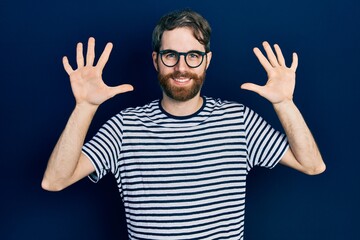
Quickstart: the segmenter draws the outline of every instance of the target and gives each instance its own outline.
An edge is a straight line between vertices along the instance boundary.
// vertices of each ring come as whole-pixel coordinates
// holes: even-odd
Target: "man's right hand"
[[[118,94],[133,90],[133,85],[125,84],[114,87],[110,87],[105,84],[102,78],[102,72],[109,58],[113,46],[111,42],[107,44],[96,65],[94,65],[95,55],[95,38],[89,37],[86,57],[86,62],[85,64],[83,53],[83,43],[77,43],[76,56],[77,68],[75,71],[70,65],[67,56],[63,57],[63,64],[65,71],[69,74],[72,90],[76,100],[76,104],[81,105],[85,104],[97,107],[98,106],[107,100]]]
[[[102,103],[117,94],[133,90],[132,86],[128,84],[120,85],[116,87],[110,87],[105,84],[102,78],[102,72],[107,62],[112,49],[112,44],[108,43],[105,48],[96,65],[94,67],[95,51],[95,38],[89,38],[85,64],[84,60],[82,43],[77,44],[77,51],[76,55],[77,69],[73,70],[68,61],[67,57],[63,57],[63,65],[70,78],[72,90],[76,100],[76,105],[51,155],[43,178],[42,185],[43,189],[51,191],[58,191],[63,189],[95,171],[94,167],[90,160],[81,151],[87,131],[92,120],[97,107]],[[83,111],[84,107],[89,110],[91,111]]]

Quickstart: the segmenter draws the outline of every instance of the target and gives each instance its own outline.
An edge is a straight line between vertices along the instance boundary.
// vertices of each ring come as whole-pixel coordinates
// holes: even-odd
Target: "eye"
[[[174,52],[168,52],[164,54],[163,54],[165,58],[169,59],[173,59],[177,58],[177,54]]]
[[[200,54],[195,52],[189,52],[188,55],[189,58],[192,59],[196,59],[200,58]]]

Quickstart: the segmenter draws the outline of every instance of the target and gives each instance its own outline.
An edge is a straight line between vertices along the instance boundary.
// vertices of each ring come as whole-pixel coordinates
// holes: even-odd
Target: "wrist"
[[[289,108],[291,108],[295,105],[292,99],[288,99],[277,103],[273,103],[273,108],[274,106],[275,111],[280,111],[285,110]]]
[[[84,112],[91,114],[95,114],[95,113],[97,110],[99,106],[100,105],[95,105],[84,102],[80,103],[76,103],[75,107],[75,111],[79,111]]]

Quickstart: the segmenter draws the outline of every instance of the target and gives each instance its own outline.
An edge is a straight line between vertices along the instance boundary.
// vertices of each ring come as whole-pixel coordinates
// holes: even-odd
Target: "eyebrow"
[[[158,51],[169,52],[173,51],[176,52],[181,53],[196,52],[205,52],[206,53],[205,49],[204,51],[195,49],[187,51],[188,52],[183,52],[172,49],[162,49],[164,50],[160,50]]]

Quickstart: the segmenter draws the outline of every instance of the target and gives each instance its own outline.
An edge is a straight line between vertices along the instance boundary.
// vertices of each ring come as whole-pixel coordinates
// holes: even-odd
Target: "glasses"
[[[170,67],[174,67],[179,61],[181,55],[183,55],[186,63],[190,68],[195,68],[199,67],[202,63],[205,55],[206,55],[206,52],[203,52],[195,50],[187,52],[178,52],[174,50],[162,50],[158,52],[160,56],[162,62],[165,66]]]

